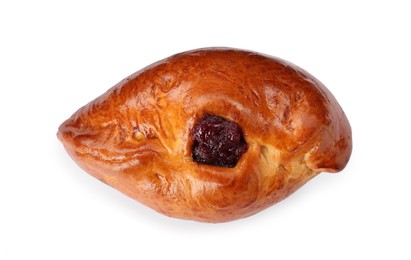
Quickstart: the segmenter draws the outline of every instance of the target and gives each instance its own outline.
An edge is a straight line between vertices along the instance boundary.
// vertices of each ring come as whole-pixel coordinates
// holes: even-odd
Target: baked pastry
[[[285,198],[321,171],[338,172],[345,167],[351,154],[352,142],[350,125],[342,109],[328,89],[314,77],[300,68],[284,60],[253,52],[227,48],[209,48],[180,53],[155,63],[127,77],[105,93],[76,112],[59,127],[58,136],[72,158],[86,171],[98,179],[157,211],[169,216],[205,222],[224,222],[250,216]]]

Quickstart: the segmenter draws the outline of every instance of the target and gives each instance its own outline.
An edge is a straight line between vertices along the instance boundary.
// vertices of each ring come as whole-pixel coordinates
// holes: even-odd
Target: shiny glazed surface
[[[344,168],[351,154],[352,142],[350,125],[343,111],[331,93],[316,79],[308,73],[294,65],[283,60],[253,52],[224,48],[194,50],[175,55],[146,67],[120,82],[101,96],[78,110],[59,127],[58,136],[73,159],[86,171],[102,181],[161,213],[175,217],[207,222],[225,222],[252,215],[285,198],[321,171],[338,172]],[[248,148],[233,168],[228,168],[196,163],[192,158],[193,141],[191,132],[196,123],[206,114],[216,115],[236,123],[242,130]]]

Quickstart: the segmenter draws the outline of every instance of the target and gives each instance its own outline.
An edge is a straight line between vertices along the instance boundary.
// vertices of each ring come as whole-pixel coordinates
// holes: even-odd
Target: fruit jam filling
[[[245,141],[241,128],[236,123],[215,115],[205,114],[196,124],[192,130],[191,135],[193,139],[192,155],[193,161],[200,163],[230,168],[235,166],[242,154],[246,152],[248,148],[248,145]]]

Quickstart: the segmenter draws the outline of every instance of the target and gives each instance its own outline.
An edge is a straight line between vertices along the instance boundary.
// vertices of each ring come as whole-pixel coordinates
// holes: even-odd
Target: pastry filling
[[[237,163],[239,159],[248,149],[248,145],[245,141],[241,128],[236,123],[215,115],[206,114],[195,125],[191,132],[191,137],[193,138],[192,157],[195,162],[217,166],[226,167],[234,167]]]

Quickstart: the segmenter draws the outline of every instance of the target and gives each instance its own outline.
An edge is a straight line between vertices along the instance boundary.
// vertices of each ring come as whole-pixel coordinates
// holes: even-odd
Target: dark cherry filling
[[[191,136],[194,140],[192,150],[192,157],[195,162],[217,166],[226,167],[234,167],[237,163],[242,154],[246,152],[248,148],[248,144],[246,143],[241,130],[237,124],[215,115],[206,114],[195,125],[191,132]]]

